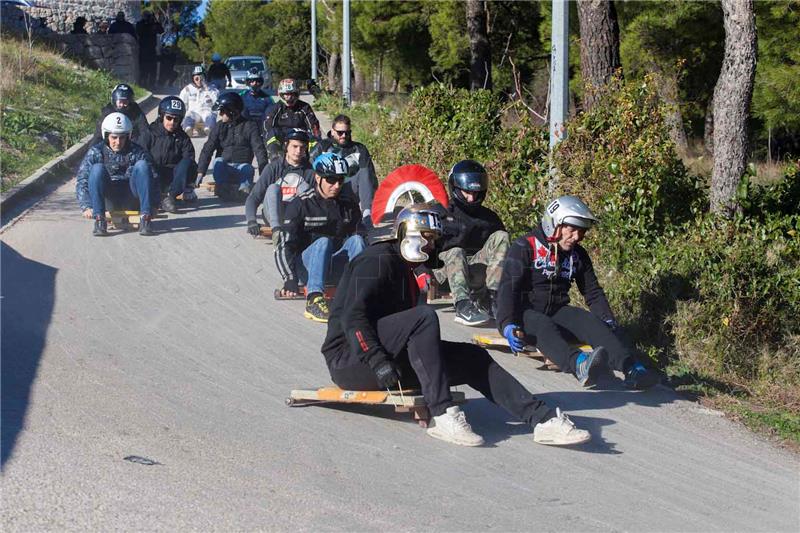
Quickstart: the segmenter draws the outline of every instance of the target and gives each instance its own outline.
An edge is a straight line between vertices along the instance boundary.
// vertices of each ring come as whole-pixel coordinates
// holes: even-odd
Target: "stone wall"
[[[133,36],[126,34],[100,34],[76,35],[66,34],[47,38],[52,44],[66,55],[78,59],[83,63],[90,67],[109,71],[119,79],[125,82],[136,83],[139,79],[138,42]]]
[[[88,22],[85,28],[88,33],[96,33],[99,23],[103,20],[111,22],[119,11],[123,11],[126,16],[126,20],[134,24],[141,18],[141,0],[32,0],[33,7],[29,8],[2,2],[0,17],[3,29],[22,32],[26,31],[26,24],[24,12],[28,13],[31,27],[34,35],[40,35],[53,33],[66,34],[70,32],[77,17],[83,16]]]

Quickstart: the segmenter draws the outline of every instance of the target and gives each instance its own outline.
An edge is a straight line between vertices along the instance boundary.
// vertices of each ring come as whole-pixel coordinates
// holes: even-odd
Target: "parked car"
[[[225,62],[231,72],[232,84],[232,89],[247,89],[246,78],[249,71],[254,67],[259,71],[264,79],[264,90],[271,93],[272,91],[272,74],[266,59],[264,56],[233,56],[226,59]]]

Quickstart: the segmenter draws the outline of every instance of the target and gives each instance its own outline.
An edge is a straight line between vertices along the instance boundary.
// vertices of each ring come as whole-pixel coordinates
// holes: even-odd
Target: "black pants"
[[[594,347],[603,346],[608,351],[610,368],[623,371],[626,360],[632,356],[620,340],[603,321],[588,311],[572,306],[564,306],[551,316],[532,310],[525,311],[523,315],[523,327],[527,336],[534,337],[537,348],[565,372],[575,373],[575,362],[580,352],[568,341],[577,341],[589,344]]]
[[[168,191],[173,199],[178,195],[183,193],[187,183],[193,183],[197,173],[197,166],[193,159],[184,158],[175,167],[161,166],[154,167],[159,182],[162,193]]]
[[[381,343],[401,369],[401,383],[404,388],[420,387],[433,416],[439,416],[453,404],[450,392],[450,386],[466,384],[483,394],[487,399],[504,408],[517,418],[533,426],[554,416],[554,412],[543,402],[526,390],[516,379],[493,360],[486,350],[472,344],[441,341],[438,318],[434,309],[429,306],[420,306],[383,318],[377,321],[377,333]],[[339,359],[336,367],[331,369],[331,377],[339,387],[349,390],[380,390],[374,374],[368,365],[348,352]]]

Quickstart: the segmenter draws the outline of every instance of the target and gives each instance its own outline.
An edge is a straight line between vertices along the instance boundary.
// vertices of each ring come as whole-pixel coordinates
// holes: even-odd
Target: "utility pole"
[[[550,91],[550,137],[549,144],[551,155],[555,147],[567,134],[564,125],[568,112],[568,93],[569,89],[568,64],[569,4],[568,0],[552,0],[551,66]],[[551,176],[554,170],[551,162]]]
[[[350,0],[343,0],[343,37],[342,66],[342,91],[344,102],[348,108],[351,104],[350,69],[350,60],[351,56],[350,47]]]
[[[317,80],[317,45],[316,28],[317,24],[316,17],[316,0],[311,0],[311,79],[315,81]]]

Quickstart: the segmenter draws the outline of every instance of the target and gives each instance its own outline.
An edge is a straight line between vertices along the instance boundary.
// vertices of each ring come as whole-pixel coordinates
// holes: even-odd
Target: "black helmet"
[[[236,116],[241,115],[244,108],[243,100],[240,95],[234,92],[227,92],[220,95],[217,100],[212,109],[215,111],[221,111],[223,110]]]
[[[117,102],[121,100],[125,100],[130,103],[134,98],[134,94],[133,90],[129,85],[125,84],[119,84],[112,90],[111,97],[111,101],[112,105],[116,108],[117,106]]]
[[[451,169],[448,175],[448,186],[452,197],[460,203],[464,205],[476,205],[482,203],[485,198],[488,187],[488,177],[485,168],[479,163],[473,160],[462,160],[455,164]],[[461,191],[466,191],[478,194],[475,202],[467,202]]]
[[[307,143],[311,140],[310,139],[308,133],[304,130],[300,128],[293,128],[287,132],[284,136],[284,142],[287,142],[291,140],[296,140]]]
[[[167,96],[160,101],[158,111],[159,117],[163,117],[165,114],[169,114],[180,117],[182,119],[186,113],[186,107],[183,101],[179,98],[175,96]]]

